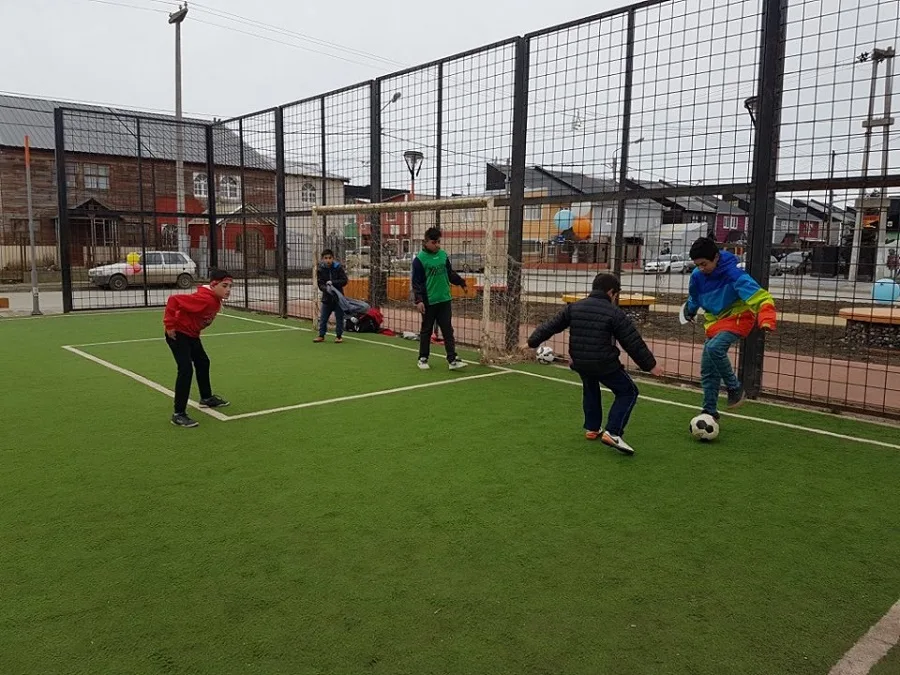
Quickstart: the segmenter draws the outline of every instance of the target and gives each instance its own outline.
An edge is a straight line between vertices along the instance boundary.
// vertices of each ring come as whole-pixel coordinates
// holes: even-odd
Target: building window
[[[240,199],[240,179],[235,176],[223,176],[220,181],[220,185],[221,195],[223,199],[234,200]]]
[[[109,190],[109,185],[110,167],[107,165],[89,164],[85,164],[83,168],[84,170],[84,187],[88,190],[100,190],[104,191]]]
[[[304,183],[301,188],[301,203],[304,205],[311,206],[317,204],[317,189],[313,183]]]
[[[66,164],[66,181],[67,187],[72,188],[77,188],[78,184],[78,167],[76,163],[68,162]]]
[[[724,229],[729,230],[737,230],[739,226],[738,225],[738,218],[735,216],[724,216]]]
[[[202,198],[208,197],[208,176],[204,173],[194,173],[193,178],[193,192],[195,197]]]
[[[542,205],[538,204],[539,205],[526,205],[524,209],[524,220],[533,222],[536,221],[540,221],[542,217]]]

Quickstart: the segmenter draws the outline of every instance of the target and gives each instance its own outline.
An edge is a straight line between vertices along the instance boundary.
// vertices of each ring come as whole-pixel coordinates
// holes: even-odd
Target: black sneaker
[[[174,414],[171,419],[171,423],[176,426],[184,428],[193,428],[199,426],[199,423],[194,420],[184,413],[179,414]]]
[[[218,408],[230,406],[230,402],[216,395],[214,395],[208,398],[200,400],[200,406],[206,408]]]
[[[746,400],[746,393],[743,386],[739,386],[737,389],[727,391],[727,406],[730,410],[741,406]]]
[[[701,411],[701,414],[709,415],[709,416],[713,417],[714,420],[719,421],[721,415],[717,412],[710,412],[705,409]]]

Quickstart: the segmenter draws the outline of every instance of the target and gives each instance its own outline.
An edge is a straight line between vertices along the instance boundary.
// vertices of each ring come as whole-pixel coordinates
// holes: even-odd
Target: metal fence
[[[176,190],[171,119],[59,111],[57,118],[59,188],[68,309],[161,303],[168,291],[157,291],[146,277],[118,294],[88,285],[85,268],[132,251],[184,252],[196,260],[199,279],[210,265],[223,265],[240,279],[234,302],[250,310],[309,317],[315,293],[309,278],[321,247],[333,248],[376,307],[396,306],[394,328],[417,330],[414,316],[401,312],[405,300],[389,297],[389,279],[406,275],[426,226],[441,225],[445,249],[483,285],[496,283],[505,292],[504,340],[511,351],[533,325],[589,289],[594,274],[606,269],[619,275],[645,336],[675,378],[696,381],[704,337],[700,328],[680,325],[676,314],[688,291],[690,245],[698,236],[711,236],[776,297],[781,325],[773,336],[754,331],[740,347],[740,372],[751,393],[900,417],[900,300],[895,300],[900,221],[900,140],[891,109],[900,6],[895,0],[722,0],[650,0],[470,51],[308,99],[213,124],[184,124],[186,208],[166,207]],[[502,214],[502,227],[488,235],[477,214],[373,213],[312,218],[313,205],[442,199],[455,196],[493,196]],[[73,165],[96,153],[123,156],[137,166],[134,185],[109,187],[106,202],[66,186]],[[110,252],[94,240],[90,218],[113,218],[130,237]],[[477,260],[492,246],[504,249],[507,263],[502,278],[484,280]]]

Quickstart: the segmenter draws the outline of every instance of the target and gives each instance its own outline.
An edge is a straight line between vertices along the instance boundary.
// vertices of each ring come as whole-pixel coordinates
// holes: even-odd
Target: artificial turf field
[[[415,369],[415,343],[379,337],[313,346],[307,324],[232,312],[217,319],[204,340],[212,365],[214,390],[233,402],[216,417],[192,410],[201,427],[187,431],[170,426],[171,401],[159,390],[174,385],[174,364],[161,336],[161,311],[0,321],[3,429],[0,444],[0,674],[337,674],[368,673],[653,674],[825,674],[900,597],[900,429],[785,408],[749,403],[738,416],[723,417],[721,438],[713,444],[697,444],[685,432],[700,395],[646,384],[627,434],[638,455],[626,458],[581,436],[580,391],[566,370],[529,364],[509,373],[478,365],[450,374],[436,353],[431,372]],[[871,673],[900,673],[897,647]]]

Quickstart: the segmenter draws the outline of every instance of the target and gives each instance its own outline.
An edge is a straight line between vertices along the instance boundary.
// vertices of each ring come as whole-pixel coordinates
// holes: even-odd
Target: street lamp
[[[182,241],[190,241],[185,235],[186,224],[182,215],[185,210],[184,168],[184,139],[182,97],[181,25],[188,14],[187,2],[179,6],[179,10],[169,15],[168,23],[175,25],[175,77],[176,83],[175,105],[176,127],[176,210],[178,214],[178,249],[182,251]],[[208,179],[213,180],[212,175]]]
[[[755,95],[747,98],[744,102],[744,106],[750,116],[752,123],[755,129],[757,123],[756,116],[758,109],[758,99]]]
[[[391,99],[382,107],[381,112],[383,112],[392,104],[397,102],[402,96],[402,92],[399,91],[394,93]]]
[[[403,156],[411,177],[411,189],[410,191],[411,199],[414,199],[415,193],[415,180],[419,173],[424,159],[423,153],[413,150],[407,150]]]

